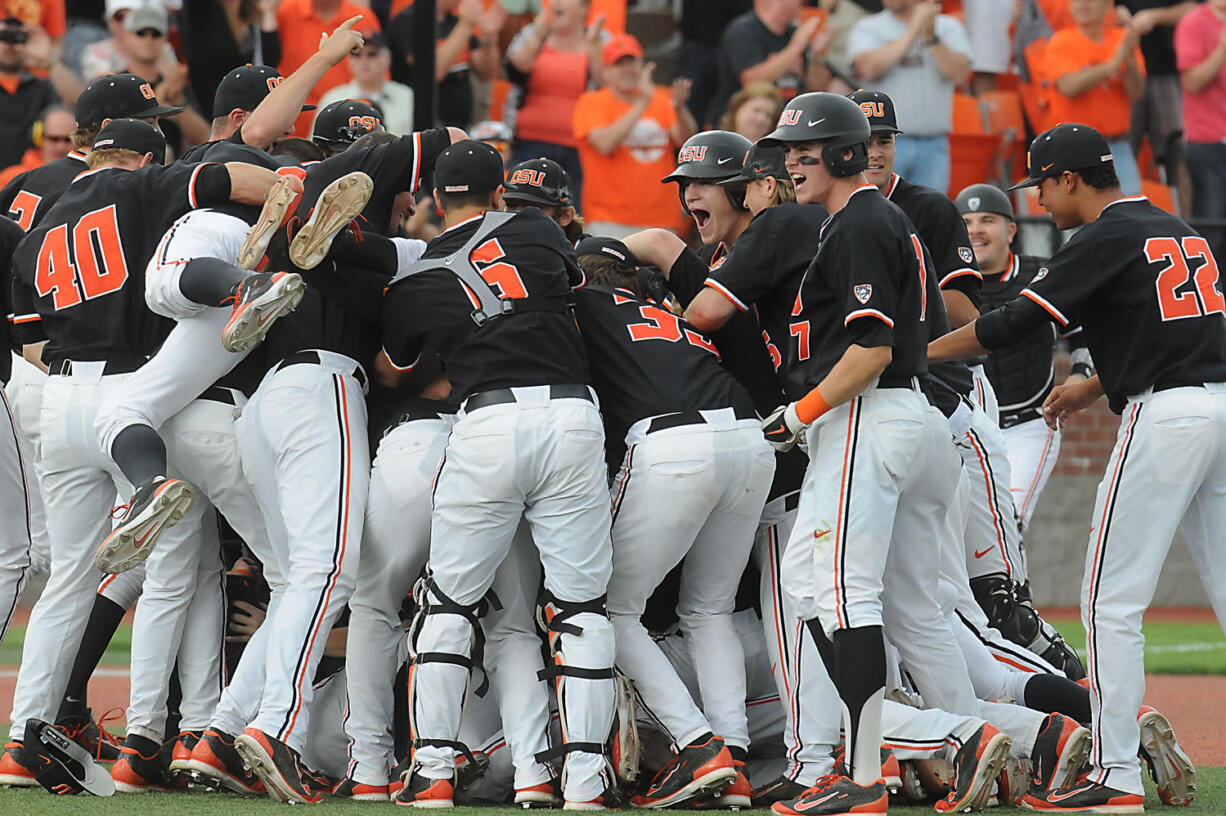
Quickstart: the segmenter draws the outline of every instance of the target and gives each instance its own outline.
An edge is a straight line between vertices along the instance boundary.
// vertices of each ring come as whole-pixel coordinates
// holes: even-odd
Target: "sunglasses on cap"
[[[153,28],[144,28],[134,32],[137,36],[143,38],[160,38],[165,36],[165,33]]]
[[[0,28],[0,42],[12,44],[25,44],[28,40],[28,34],[25,30],[16,28]]]

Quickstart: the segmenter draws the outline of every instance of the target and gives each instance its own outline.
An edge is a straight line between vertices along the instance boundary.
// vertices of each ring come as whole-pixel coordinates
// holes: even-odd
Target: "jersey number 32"
[[[88,212],[73,228],[71,245],[68,225],[59,225],[47,233],[37,255],[34,287],[39,298],[53,296],[53,308],[58,311],[78,305],[83,301],[103,296],[119,290],[129,277],[118,229],[114,205]]]

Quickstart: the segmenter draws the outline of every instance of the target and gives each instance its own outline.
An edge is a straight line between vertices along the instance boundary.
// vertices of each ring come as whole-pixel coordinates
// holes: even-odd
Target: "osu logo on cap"
[[[153,100],[156,98],[154,90],[149,83],[145,83],[140,86],[140,90],[143,96],[147,99]]]
[[[350,117],[348,127],[352,129],[362,129],[368,131],[374,131],[379,125],[379,121],[373,116],[368,115],[362,116],[355,115]]]
[[[284,81],[284,77],[268,77],[265,81],[270,92],[274,90]]]
[[[514,185],[523,184],[539,187],[543,184],[545,177],[544,171],[539,171],[528,168],[523,168],[513,172],[507,182]]]
[[[860,108],[866,117],[884,117],[884,106],[882,102],[878,101],[865,101],[860,104]]]
[[[799,124],[801,116],[799,109],[787,109],[782,112],[777,126],[794,125]]]
[[[684,147],[679,151],[678,160],[679,163],[692,162],[699,162],[704,159],[707,149],[707,145],[698,145],[696,146],[688,146]]]

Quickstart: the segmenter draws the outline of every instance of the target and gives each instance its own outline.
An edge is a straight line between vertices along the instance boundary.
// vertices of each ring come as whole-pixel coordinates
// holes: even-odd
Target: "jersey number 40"
[[[1198,317],[1211,314],[1226,314],[1226,300],[1218,289],[1219,269],[1206,239],[1196,234],[1177,239],[1173,237],[1152,237],[1147,240],[1144,247],[1146,259],[1151,263],[1166,261],[1167,265],[1157,274],[1155,282],[1162,321],[1168,321]],[[1189,260],[1200,260],[1194,271],[1189,268]],[[1179,291],[1190,281],[1194,281],[1195,286]]]
[[[37,295],[44,298],[52,296],[54,309],[58,311],[78,305],[83,301],[103,296],[119,290],[129,277],[118,229],[114,205],[89,212],[72,228],[71,245],[68,225],[59,225],[48,232],[38,252],[34,282]]]

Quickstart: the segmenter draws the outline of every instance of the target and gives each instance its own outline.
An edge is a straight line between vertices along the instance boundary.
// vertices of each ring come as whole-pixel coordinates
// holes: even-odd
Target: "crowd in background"
[[[499,0],[437,0],[436,41],[437,123],[477,130],[505,143],[511,163],[544,155],[569,170],[583,214],[596,233],[617,237],[646,226],[683,224],[675,196],[659,180],[673,164],[676,148],[700,128],[725,128],[755,140],[770,130],[789,97],[810,90],[880,89],[897,101],[897,171],[910,180],[944,191],[951,187],[951,132],[956,129],[955,101],[1005,91],[1015,93],[1025,111],[1025,130],[1032,135],[1064,120],[1087,123],[1107,135],[1125,193],[1142,193],[1143,177],[1155,177],[1174,192],[1172,206],[1187,218],[1226,219],[1226,0],[1023,0],[627,0],[579,0]],[[186,108],[165,126],[170,149],[177,154],[208,140],[210,121],[229,112],[216,109],[214,91],[225,72],[242,63],[269,64],[287,76],[314,52],[320,35],[356,15],[366,45],[327,73],[307,101],[316,106],[351,97],[368,100],[380,110],[386,130],[400,134],[431,123],[414,122],[414,0],[0,0],[0,182],[71,151],[72,105],[84,84],[108,72],[130,71],[148,80],[161,102]],[[313,114],[303,113],[294,135],[309,136]]]

